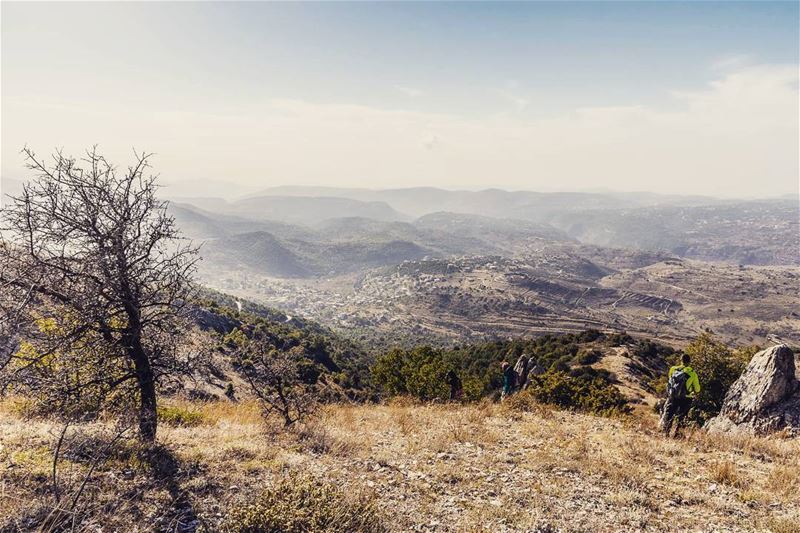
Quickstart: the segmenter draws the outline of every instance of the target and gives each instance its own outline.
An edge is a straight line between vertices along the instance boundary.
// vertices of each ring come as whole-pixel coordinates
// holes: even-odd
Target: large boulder
[[[800,435],[800,382],[796,376],[795,355],[789,347],[782,344],[767,349],[755,354],[740,378],[733,384],[726,395],[720,414],[707,423],[706,429],[711,432],[734,432],[757,435],[762,435],[778,431],[783,431],[794,436]]]

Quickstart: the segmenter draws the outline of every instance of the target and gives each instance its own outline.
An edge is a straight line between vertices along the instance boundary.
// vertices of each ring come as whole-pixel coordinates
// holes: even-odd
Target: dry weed
[[[785,497],[790,496],[797,496],[800,492],[800,467],[796,465],[791,466],[781,465],[776,465],[769,473],[767,479],[767,488],[772,492],[781,495]]]
[[[404,407],[396,407],[392,406],[390,413],[394,421],[403,436],[407,436],[412,435],[416,430],[417,425],[415,419],[411,415],[408,409]]]
[[[800,533],[800,515],[792,517],[772,517],[767,519],[764,523],[764,528],[771,533]]]
[[[746,482],[740,473],[736,465],[732,462],[728,460],[724,460],[712,464],[709,468],[709,474],[712,480],[718,483],[734,487],[743,487]]]
[[[652,466],[658,463],[658,454],[651,442],[637,437],[632,437],[624,442],[622,449],[624,455],[628,458],[628,462],[632,464],[646,464]]]

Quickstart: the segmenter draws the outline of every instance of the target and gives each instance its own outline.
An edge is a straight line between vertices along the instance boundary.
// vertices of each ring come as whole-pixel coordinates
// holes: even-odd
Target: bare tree
[[[157,198],[157,177],[149,173],[148,154],[135,154],[135,163],[122,173],[93,148],[80,161],[57,152],[49,165],[25,148],[26,164],[36,175],[2,211],[3,240],[0,245],[0,326],[14,329],[15,350],[6,349],[1,364],[3,385],[38,393],[48,400],[84,408],[88,403],[96,407],[127,397],[135,401],[140,435],[144,441],[154,442],[157,426],[157,382],[173,377],[186,367],[187,360],[179,354],[177,339],[181,338],[183,310],[192,290],[191,281],[198,256],[196,247],[182,239],[173,219],[166,211],[167,204]]]
[[[237,359],[243,373],[252,391],[259,400],[266,415],[279,414],[287,427],[313,414],[317,406],[317,391],[314,385],[304,382],[302,374],[302,364],[304,357],[301,350],[293,349],[286,351],[277,349],[266,339],[257,336],[251,339],[240,340],[237,352]]]

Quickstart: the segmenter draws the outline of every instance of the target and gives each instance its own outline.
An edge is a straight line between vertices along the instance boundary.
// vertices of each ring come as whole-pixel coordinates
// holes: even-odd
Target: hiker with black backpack
[[[673,422],[675,422],[676,434],[682,422],[688,414],[694,395],[700,392],[700,385],[698,377],[694,370],[689,365],[691,357],[687,354],[682,354],[681,364],[671,367],[668,374],[667,393],[667,399],[664,405],[660,425],[665,434],[669,437]]]
[[[445,377],[445,381],[449,386],[450,390],[449,399],[451,401],[460,401],[462,397],[463,389],[461,380],[453,369],[450,369]]]
[[[503,384],[501,395],[501,400],[509,396],[514,392],[514,388],[517,380],[517,377],[513,367],[506,361],[504,361],[501,366],[502,370]]]

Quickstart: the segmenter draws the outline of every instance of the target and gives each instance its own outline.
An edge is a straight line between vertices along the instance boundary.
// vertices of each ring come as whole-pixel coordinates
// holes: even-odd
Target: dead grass
[[[800,516],[795,516],[794,518],[772,517],[764,521],[763,526],[765,529],[771,533],[800,533]]]
[[[738,471],[737,466],[732,462],[728,460],[724,460],[713,464],[709,469],[711,478],[715,482],[735,487],[742,487],[746,484]]]
[[[796,496],[800,491],[800,465],[796,464],[792,466],[784,465],[776,465],[769,473],[766,483],[766,488],[774,494],[786,497]]]
[[[531,404],[524,410],[487,402],[471,405],[424,405],[403,399],[387,405],[328,406],[313,420],[286,432],[279,421],[264,421],[256,404],[174,402],[169,405],[201,414],[204,423],[193,426],[161,426],[159,441],[174,455],[175,479],[159,478],[134,449],[103,464],[93,482],[92,498],[115,512],[96,521],[113,530],[123,511],[141,516],[141,523],[154,526],[158,517],[176,521],[176,494],[213,530],[231,508],[251,499],[289,472],[308,474],[351,492],[372,494],[394,531],[418,528],[459,531],[528,531],[549,527],[568,531],[695,530],[700,515],[705,529],[791,531],[800,520],[800,442],[785,439],[721,438],[696,432],[683,439],[663,440],[650,419],[608,419],[563,412]],[[0,528],[11,519],[28,514],[51,497],[48,487],[53,446],[60,426],[48,420],[23,420],[16,409],[0,402]],[[104,434],[102,422],[78,427],[76,432]],[[77,476],[86,468],[82,462],[69,462],[63,468]]]

